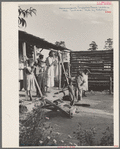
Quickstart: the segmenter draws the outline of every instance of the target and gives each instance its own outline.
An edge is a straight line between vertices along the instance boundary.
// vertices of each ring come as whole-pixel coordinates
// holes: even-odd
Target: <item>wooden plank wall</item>
[[[96,51],[72,51],[70,55],[71,71],[71,75],[72,77],[76,76],[78,68],[80,70],[84,70],[86,68],[90,70],[92,72],[89,74],[88,81],[89,90],[109,90],[110,77],[112,77],[112,89],[113,87],[113,50],[100,50]]]

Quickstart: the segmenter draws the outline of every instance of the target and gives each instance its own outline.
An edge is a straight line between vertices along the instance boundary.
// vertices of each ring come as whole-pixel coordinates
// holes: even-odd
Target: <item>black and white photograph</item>
[[[118,56],[116,47],[117,39],[114,35],[116,31],[114,28],[115,24],[114,21],[118,19],[115,15],[115,9],[118,5],[118,2],[108,1],[81,2],[83,1],[75,2],[69,1],[67,2],[53,2],[49,3],[45,2],[17,2],[16,6],[17,13],[16,17],[17,25],[16,29],[17,35],[17,61],[16,63],[17,67],[17,95],[18,99],[16,99],[18,111],[18,126],[14,125],[12,127],[18,127],[18,147],[35,147],[44,148],[48,147],[63,148],[94,147],[119,147],[119,142],[118,133],[116,133],[119,129],[115,120],[118,120],[118,107],[116,107],[116,116],[115,113],[115,106],[118,106],[118,96],[117,89],[115,89],[115,81],[118,77],[115,71],[118,64],[115,55]],[[14,105],[12,110],[14,110],[15,105]]]

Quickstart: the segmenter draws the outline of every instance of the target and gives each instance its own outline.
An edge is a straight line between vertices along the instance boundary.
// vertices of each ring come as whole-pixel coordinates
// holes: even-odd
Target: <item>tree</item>
[[[60,46],[65,48],[66,46],[65,47],[65,42],[63,41],[59,41],[61,42],[56,41],[55,44],[58,46]]]
[[[96,41],[92,41],[90,45],[89,43],[90,48],[87,50],[96,51],[94,50],[98,49],[98,45],[94,42]]]
[[[113,49],[113,40],[110,38],[108,38],[106,42],[105,40],[105,44],[104,49],[110,50]]]
[[[62,51],[61,56],[63,61],[66,61],[68,58],[68,53],[66,51]],[[61,42],[56,41],[55,44],[55,45],[60,46],[64,48],[66,48],[65,41],[59,41]]]
[[[21,9],[20,5],[18,9],[18,27],[24,27],[25,26],[26,28],[27,24],[25,18],[29,16],[30,15],[31,17],[33,13],[34,14],[36,15],[36,9],[35,9],[31,7],[28,9],[27,10]]]

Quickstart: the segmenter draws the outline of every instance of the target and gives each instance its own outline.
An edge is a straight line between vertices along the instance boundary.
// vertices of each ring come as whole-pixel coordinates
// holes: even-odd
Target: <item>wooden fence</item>
[[[72,78],[73,77],[76,76],[77,72],[77,70],[84,70],[85,68],[89,69],[91,73],[89,74],[88,78],[88,82],[89,90],[109,90],[110,88],[110,84],[111,84],[110,80],[112,79],[112,91],[113,89],[113,50],[100,50],[96,51],[72,51],[70,54],[71,73]]]

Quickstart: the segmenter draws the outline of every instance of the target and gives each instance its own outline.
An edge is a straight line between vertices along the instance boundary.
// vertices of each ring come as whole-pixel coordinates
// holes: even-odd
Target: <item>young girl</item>
[[[35,84],[34,77],[33,72],[34,74],[33,70],[34,71],[33,63],[34,62],[30,61],[30,58],[28,61],[28,65],[25,69],[27,80],[27,96],[29,96],[31,101],[32,101],[32,91],[35,90]]]
[[[78,70],[77,75],[75,81],[76,79],[76,97],[78,101],[83,99],[82,98],[83,85],[85,82],[84,78],[83,77],[82,72]]]
[[[35,75],[38,82],[38,84],[40,88],[43,95],[45,95],[45,62],[43,60],[44,56],[41,54],[40,54],[38,59],[36,61],[34,65],[36,67],[35,71]],[[37,95],[40,96],[39,92],[38,87],[36,87],[37,91]]]
[[[85,93],[87,90],[88,92],[88,74],[91,72],[87,69],[86,68],[83,72],[83,77],[85,81],[85,83],[83,85],[83,96],[86,97],[87,97]]]

